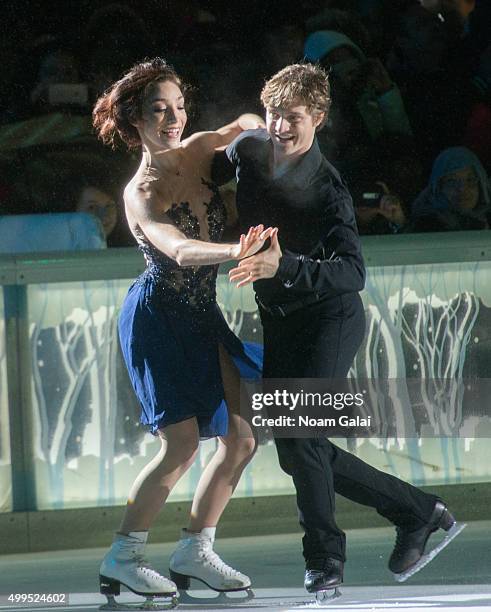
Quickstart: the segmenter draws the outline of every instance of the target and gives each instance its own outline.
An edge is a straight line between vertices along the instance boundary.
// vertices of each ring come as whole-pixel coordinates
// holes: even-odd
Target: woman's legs
[[[247,421],[240,416],[239,411],[240,380],[238,372],[226,351],[220,345],[219,357],[226,402],[228,407],[229,426],[227,435],[219,438],[217,451],[202,473],[194,496],[188,530],[184,530],[177,548],[170,560],[170,574],[179,589],[189,589],[191,577],[197,578],[216,591],[231,591],[248,589],[251,584],[250,578],[224,563],[213,550],[213,544],[215,537],[215,527],[239,480],[243,470],[254,454],[256,443]]]
[[[197,452],[199,441],[198,425],[195,417],[167,427],[159,432],[162,444],[159,452],[149,464],[144,468],[135,481],[130,492],[127,506],[119,532],[116,536],[111,547],[103,559],[100,568],[100,585],[101,593],[111,596],[119,595],[121,583],[138,594],[147,594],[173,595],[176,590],[176,585],[149,567],[143,556],[149,529],[173,487],[194,461]]]
[[[228,407],[229,422],[228,435],[219,438],[217,451],[202,473],[193,501],[188,531],[197,533],[206,527],[215,527],[239,480],[244,469],[252,458],[256,449],[257,443],[247,420],[240,415],[240,379],[238,370],[226,350],[220,344],[219,349],[219,357],[226,402]]]
[[[188,531],[199,532],[205,527],[215,527],[233,492],[244,469],[251,459],[256,449],[256,442],[249,424],[240,414],[240,378],[237,368],[224,348],[219,346],[219,355],[222,377],[229,414],[229,427],[227,435],[219,438],[217,451],[202,473],[194,496]],[[135,481],[130,491],[128,502],[119,532],[125,534],[135,531],[147,531],[163,505],[173,487],[192,464],[196,456],[199,444],[199,430],[195,417],[169,426],[160,432],[162,443],[160,451],[150,463],[144,468]]]
[[[176,483],[192,464],[196,456],[199,444],[199,432],[196,418],[191,418],[184,421],[166,427],[159,432],[161,439],[161,448],[157,455],[145,467],[136,479],[131,489],[126,509],[119,532],[125,534],[136,531],[147,531],[165,502],[170,492]]]

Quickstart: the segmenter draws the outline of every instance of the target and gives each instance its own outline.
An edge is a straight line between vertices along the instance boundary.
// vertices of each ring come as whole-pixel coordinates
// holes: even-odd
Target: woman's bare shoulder
[[[156,171],[152,171],[152,169],[146,169],[145,172],[137,172],[126,186],[123,194],[125,205],[136,217],[140,213],[151,210],[161,212],[165,212],[165,205],[159,192],[158,185],[161,178]]]
[[[201,132],[197,132],[182,141],[182,148],[188,152],[193,153],[212,153],[216,145],[216,139],[217,133],[213,131],[203,131]]]

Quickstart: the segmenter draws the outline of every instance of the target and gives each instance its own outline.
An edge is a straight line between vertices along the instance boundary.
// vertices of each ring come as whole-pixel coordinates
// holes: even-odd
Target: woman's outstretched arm
[[[153,195],[125,194],[125,200],[145,237],[158,249],[175,261],[181,267],[218,264],[230,260],[239,260],[252,255],[262,248],[266,240],[270,235],[272,228],[265,229],[262,225],[251,227],[246,235],[242,234],[239,241],[235,243],[222,244],[187,238],[183,232],[177,228],[161,209],[156,206]]]

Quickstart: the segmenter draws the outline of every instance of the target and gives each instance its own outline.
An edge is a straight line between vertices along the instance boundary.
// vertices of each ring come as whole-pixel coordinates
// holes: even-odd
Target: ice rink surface
[[[419,612],[426,610],[457,612],[491,612],[491,520],[471,523],[433,562],[403,584],[396,583],[386,566],[395,538],[394,528],[359,529],[347,532],[348,560],[345,567],[345,579],[341,597],[324,608],[333,611],[351,611]],[[104,549],[86,549],[0,556],[0,611],[40,610],[47,612],[77,611],[81,612],[97,610],[106,600],[98,593],[98,568]],[[216,594],[207,590],[191,590],[192,597],[201,599],[194,603],[181,603],[176,610],[262,610],[283,611],[305,609],[320,609],[303,589],[303,561],[300,548],[300,534],[217,539],[216,549],[225,561],[252,577],[255,599],[239,603],[240,593],[228,601],[210,601]],[[69,593],[69,606],[23,607],[7,602],[9,593]],[[167,574],[167,562],[174,544],[149,544],[147,557],[157,570]],[[119,601],[134,602],[143,600],[123,591]],[[198,589],[200,583],[193,582]]]

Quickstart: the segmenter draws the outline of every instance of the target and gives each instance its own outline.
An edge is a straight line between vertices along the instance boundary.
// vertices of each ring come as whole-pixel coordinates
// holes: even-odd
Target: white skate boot
[[[100,593],[107,596],[108,602],[99,609],[108,610],[132,610],[136,609],[155,610],[165,610],[175,607],[177,603],[176,593],[177,589],[175,584],[151,568],[143,555],[148,535],[148,532],[132,532],[127,535],[117,534],[110,549],[103,559],[100,569]],[[114,597],[120,594],[120,585],[123,585],[136,594],[146,597],[146,601],[140,604],[123,604],[116,601]],[[166,602],[155,602],[153,597],[161,597],[172,598]]]
[[[251,582],[248,576],[243,574],[224,563],[220,557],[213,550],[216,528],[204,528],[200,533],[192,533],[183,528],[181,539],[176,550],[172,555],[169,562],[171,579],[175,582],[177,587],[181,593],[179,598],[181,602],[205,602],[200,598],[193,599],[181,591],[186,591],[190,586],[191,578],[197,579],[205,584],[210,588],[221,593],[237,591],[247,591],[244,600],[251,600],[254,594],[250,590]],[[242,599],[233,598],[234,602],[242,601]],[[211,601],[216,602],[216,597]]]

